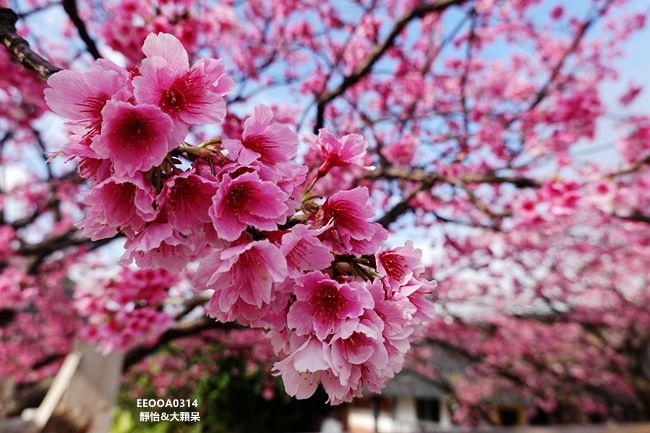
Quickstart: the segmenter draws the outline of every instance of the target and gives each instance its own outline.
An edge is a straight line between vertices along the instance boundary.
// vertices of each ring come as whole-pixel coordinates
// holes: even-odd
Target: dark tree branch
[[[326,108],[329,103],[342,94],[350,87],[357,83],[372,70],[373,67],[394,44],[396,39],[412,20],[421,18],[431,13],[441,12],[454,5],[459,5],[468,0],[441,0],[429,3],[427,1],[416,6],[407,13],[397,20],[386,38],[381,44],[375,46],[369,55],[351,74],[344,77],[342,82],[334,89],[319,96],[317,100],[317,105],[316,122],[314,128],[315,133],[324,126],[324,113]]]
[[[237,325],[232,323],[220,323],[206,316],[202,316],[193,320],[182,322],[165,332],[161,336],[155,344],[150,346],[142,346],[134,348],[127,352],[124,362],[123,370],[126,371],[133,366],[145,358],[155,353],[168,343],[178,339],[199,335],[203,331],[210,329],[220,329],[225,330],[237,328]]]
[[[13,10],[6,8],[0,8],[0,40],[14,58],[24,67],[37,73],[43,80],[47,80],[49,76],[61,70],[33,51],[25,39],[17,35],[16,29],[15,25],[18,19],[18,15]]]
[[[542,184],[534,179],[522,176],[499,176],[493,173],[477,174],[468,174],[459,178],[454,178],[442,176],[436,173],[431,173],[421,169],[413,169],[409,170],[396,167],[386,167],[372,171],[363,177],[367,179],[376,179],[380,178],[392,180],[404,180],[418,182],[428,182],[433,183],[439,181],[455,184],[460,183],[467,184],[478,183],[501,184],[509,183],[519,188],[539,188]]]
[[[54,6],[58,6],[61,2],[52,2],[40,6],[34,7],[34,8],[24,12],[21,12],[17,14],[19,18],[19,19],[23,19],[37,13],[41,12],[50,8]]]
[[[380,224],[386,228],[393,222],[397,220],[400,216],[407,212],[411,209],[410,202],[417,194],[425,189],[424,185],[405,196],[402,200],[395,205],[389,210],[380,218],[376,222]]]
[[[80,37],[85,44],[88,52],[92,55],[94,59],[98,59],[102,57],[94,41],[89,34],[85,24],[79,15],[78,12],[76,0],[63,0],[62,5],[64,10],[78,31]]]
[[[493,218],[500,219],[510,215],[508,212],[498,212],[491,209],[477,197],[468,186],[472,184],[510,184],[519,188],[539,188],[542,184],[534,179],[521,176],[499,176],[493,173],[477,174],[470,174],[457,178],[431,173],[421,169],[407,170],[394,167],[382,167],[364,176],[368,179],[406,180],[420,183],[421,186],[405,197],[376,221],[385,227],[389,225],[411,209],[410,203],[417,193],[431,188],[437,183],[442,182],[462,188],[476,207],[484,213]],[[499,230],[499,226],[483,226],[495,230]],[[437,215],[438,219],[444,220]]]
[[[38,268],[46,257],[55,252],[66,248],[84,245],[91,249],[95,249],[107,244],[121,235],[119,235],[109,238],[93,241],[84,237],[75,237],[78,231],[74,228],[63,233],[49,237],[38,243],[34,244],[24,244],[19,247],[16,252],[21,255],[26,256],[33,256],[33,261],[29,267],[28,272],[33,273],[37,272]]]
[[[642,222],[648,224],[650,224],[650,215],[645,214],[638,210],[637,210],[632,213],[628,215],[622,215],[616,214],[615,216],[621,219],[628,220],[626,221]]]

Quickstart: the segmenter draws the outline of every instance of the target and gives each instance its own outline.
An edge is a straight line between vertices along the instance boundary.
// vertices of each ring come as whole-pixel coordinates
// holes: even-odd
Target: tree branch
[[[88,52],[92,55],[94,59],[98,59],[102,57],[94,41],[89,34],[85,24],[79,15],[78,12],[76,0],[63,0],[62,5],[64,10],[78,31],[80,37],[85,44]]]
[[[28,271],[30,273],[35,273],[40,265],[46,257],[54,252],[67,248],[77,246],[86,245],[91,249],[98,248],[116,239],[119,235],[109,238],[101,239],[94,241],[84,237],[75,237],[77,230],[72,228],[67,231],[56,235],[51,236],[36,244],[22,244],[16,251],[16,253],[25,256],[34,256],[33,261],[30,265]]]
[[[383,167],[370,172],[363,177],[367,179],[376,179],[381,178],[395,180],[405,180],[417,182],[431,182],[442,181],[453,184],[460,182],[465,184],[480,183],[501,184],[508,183],[520,188],[539,188],[542,184],[534,179],[522,176],[499,176],[490,172],[483,174],[468,174],[459,178],[454,178],[442,176],[436,173],[430,173],[422,169],[413,169],[409,170],[396,167]]]
[[[459,5],[468,0],[441,0],[430,3],[423,3],[416,6],[398,20],[394,25],[385,40],[380,44],[375,46],[369,55],[351,74],[344,77],[342,82],[334,89],[321,95],[317,99],[317,105],[316,122],[314,128],[314,133],[324,126],[324,114],[326,106],[332,101],[343,93],[350,87],[358,82],[371,71],[373,67],[393,45],[400,34],[409,23],[414,20],[435,12],[441,12],[453,5]]]
[[[126,371],[146,357],[151,355],[158,351],[166,344],[174,340],[197,335],[202,331],[210,329],[235,329],[238,325],[231,323],[221,323],[206,316],[202,316],[195,319],[179,323],[175,326],[162,334],[155,344],[151,346],[142,346],[134,348],[127,352],[124,362],[123,370]]]
[[[427,189],[425,184],[424,184],[413,191],[406,196],[399,202],[389,210],[380,218],[376,222],[380,224],[386,229],[390,224],[398,219],[401,215],[405,213],[411,209],[410,205],[410,201],[420,192]]]
[[[638,210],[635,210],[635,211],[628,215],[615,214],[614,216],[618,218],[623,219],[628,221],[641,222],[648,224],[650,224],[650,215],[645,214]]]
[[[17,35],[15,25],[18,19],[18,15],[13,10],[6,8],[0,8],[0,40],[14,58],[24,67],[37,73],[43,80],[47,80],[49,76],[61,70],[33,51],[25,39]]]

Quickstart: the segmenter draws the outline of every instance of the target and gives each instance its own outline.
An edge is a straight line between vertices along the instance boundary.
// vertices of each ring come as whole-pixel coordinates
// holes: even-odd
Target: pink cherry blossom
[[[317,217],[320,224],[324,225],[332,222],[332,227],[324,232],[319,238],[327,243],[338,253],[352,252],[356,254],[370,254],[376,251],[386,237],[386,232],[381,225],[369,221],[373,214],[367,206],[369,195],[368,189],[364,187],[358,187],[352,190],[337,192],[328,198],[319,211]]]
[[[167,220],[165,214],[161,213],[154,221],[147,223],[139,233],[126,241],[124,254],[118,263],[127,267],[134,259],[139,267],[154,269],[162,268],[177,272],[182,270],[189,260],[193,259],[202,248],[201,237],[202,233],[196,233],[194,237],[184,236],[175,230]]]
[[[143,308],[130,311],[126,310],[119,311],[106,322],[85,328],[80,333],[81,338],[94,341],[101,341],[100,345],[103,353],[107,354],[115,350],[126,349],[135,346],[139,343],[150,343],[154,341],[165,331],[173,325],[173,319],[167,314],[153,309]]]
[[[27,299],[28,290],[23,291],[21,284],[26,276],[22,273],[12,268],[8,268],[0,271],[0,309],[14,309],[22,307],[22,305]]]
[[[388,160],[397,164],[408,166],[413,161],[418,145],[418,138],[408,134],[396,142],[393,142],[387,147],[383,149],[382,153]]]
[[[380,276],[387,277],[389,281],[402,285],[409,281],[412,277],[416,277],[424,271],[424,267],[420,264],[422,253],[420,249],[414,249],[412,241],[407,241],[406,246],[381,252],[376,255],[377,265],[377,269]]]
[[[285,391],[291,396],[301,399],[305,399],[313,395],[317,388],[321,377],[321,373],[326,371],[329,367],[325,360],[328,347],[326,344],[314,339],[306,339],[303,343],[284,359],[275,363],[273,367],[273,374],[281,376],[285,387]]]
[[[334,167],[342,167],[355,166],[365,168],[364,164],[364,160],[366,153],[367,144],[363,136],[356,134],[350,134],[337,138],[325,129],[320,129],[318,135],[317,142],[325,159],[318,171],[318,176],[323,176]]]
[[[242,303],[259,309],[271,302],[273,295],[273,284],[283,282],[287,276],[287,267],[285,258],[277,247],[266,240],[238,244],[213,252],[202,259],[195,280],[196,286],[211,288],[215,290],[207,307],[208,314],[222,321],[230,321],[238,318],[232,313],[234,307]]]
[[[650,177],[650,117],[639,113],[639,72],[619,67],[633,35],[646,24],[647,12],[635,2],[588,0],[578,7],[535,1],[372,2],[350,14],[343,2],[219,2],[114,0],[97,11],[79,2],[79,14],[100,51],[74,40],[83,34],[69,23],[34,32],[61,4],[33,0],[19,3],[18,33],[30,39],[32,49],[57,67],[75,70],[56,73],[36,56],[12,58],[28,48],[18,42],[0,54],[0,166],[0,293],[0,302],[7,307],[0,318],[0,376],[27,383],[53,374],[59,366],[56,356],[71,352],[71,336],[84,336],[103,349],[138,347],[136,355],[168,329],[182,356],[154,355],[157,364],[132,367],[155,372],[155,390],[185,389],[215,371],[225,358],[246,356],[246,371],[273,363],[290,394],[305,399],[321,386],[334,405],[382,388],[404,365],[449,386],[456,399],[453,421],[471,424],[494,423],[495,393],[513,394],[554,421],[584,422],[594,415],[613,420],[646,419],[650,403],[638,355],[647,352],[648,304]],[[190,334],[201,308],[220,321],[237,321],[237,325]],[[414,246],[390,247],[408,236],[424,236],[417,244],[434,244],[425,269]],[[467,367],[458,381],[431,367],[450,357]],[[261,328],[256,338],[242,338],[238,325]],[[615,136],[601,141],[603,121]],[[605,89],[630,83],[612,98]],[[220,350],[200,350],[209,337]],[[118,273],[115,260],[123,243],[125,250]],[[125,67],[91,57],[117,58]],[[225,94],[235,88],[226,113]],[[398,17],[411,17],[402,29]],[[189,367],[187,358],[203,360]],[[212,299],[193,309],[204,296]]]
[[[125,305],[136,300],[141,304],[145,304],[154,307],[161,305],[168,299],[168,289],[177,284],[180,280],[178,275],[163,269],[155,269],[132,270],[127,268],[123,268],[120,273],[114,284],[115,290],[114,294],[116,302]]]
[[[296,280],[296,286],[294,290],[296,297],[296,302],[290,307],[287,317],[287,325],[299,335],[307,335],[313,331],[318,339],[323,340],[340,329],[346,320],[355,319],[363,314],[364,308],[373,308],[372,296],[364,286],[355,282],[341,284],[318,271],[308,274]]]
[[[176,121],[189,125],[195,125],[213,122],[223,122],[225,115],[225,103],[224,96],[233,86],[232,80],[226,76],[225,68],[220,61],[212,59],[201,59],[190,69],[187,53],[179,40],[169,34],[158,33],[158,35],[150,34],[146,39],[142,49],[146,56],[139,68],[139,75],[133,79],[134,93],[139,103],[154,104]]]
[[[241,164],[247,165],[256,160],[267,165],[273,165],[289,161],[296,156],[297,148],[297,135],[287,126],[273,121],[273,114],[270,108],[264,105],[257,105],[254,110],[254,114],[243,122],[244,129],[241,140],[225,140],[224,146]]]
[[[233,178],[229,175],[224,176],[213,199],[213,204],[209,211],[215,229],[219,237],[231,241],[236,240],[249,225],[265,230],[274,230],[278,224],[283,223],[286,218],[287,205],[285,204],[286,194],[272,182],[262,181],[255,172],[249,172]]]
[[[289,232],[283,235],[280,247],[281,252],[285,255],[289,269],[290,276],[300,276],[303,272],[323,269],[329,266],[334,259],[329,248],[320,241],[317,236],[330,227],[326,226],[318,230],[311,230],[306,225],[300,224],[291,228]]]
[[[100,132],[102,121],[102,110],[109,99],[124,100],[128,99],[128,73],[107,60],[99,60],[90,71],[86,72],[71,71],[65,70],[51,76],[48,80],[48,87],[44,91],[45,99],[49,107],[58,114],[86,128],[86,133],[93,135]]]
[[[139,174],[131,178],[109,178],[93,188],[88,194],[87,199],[88,206],[86,219],[80,224],[87,236],[97,239],[113,236],[117,231],[121,231],[132,234],[141,230],[147,221],[151,221],[157,216],[153,204],[152,189],[142,175]]]
[[[11,243],[15,237],[16,233],[12,226],[0,226],[0,260],[4,260],[10,255],[12,250]]]
[[[173,130],[171,119],[156,106],[144,104],[134,105],[125,102],[115,101],[109,101],[102,111],[103,120],[102,127],[102,133],[99,140],[90,145],[100,157],[111,159],[116,176],[133,176],[139,171],[147,171],[153,167],[161,164],[169,152],[180,145],[183,137]]]
[[[159,207],[164,211],[171,226],[179,233],[187,235],[203,228],[205,224],[210,224],[211,220],[208,211],[212,204],[212,198],[217,190],[217,184],[211,180],[196,174],[194,168],[174,175],[168,178],[157,200]]]
[[[353,330],[349,330],[344,334],[335,335],[331,343],[330,361],[333,375],[323,379],[323,386],[327,390],[332,404],[338,404],[345,401],[350,401],[355,397],[360,396],[364,385],[374,392],[379,392],[394,372],[390,371],[388,353],[383,343],[382,332],[383,324],[375,314],[367,314],[357,325]]]
[[[132,348],[140,344],[151,344],[165,331],[173,325],[173,318],[169,313],[160,309],[168,297],[168,290],[180,281],[174,274],[161,270],[155,271],[149,270],[143,271],[124,268],[119,274],[111,278],[90,278],[83,281],[75,295],[74,306],[85,322],[78,332],[79,337],[97,344],[104,354],[115,350]]]

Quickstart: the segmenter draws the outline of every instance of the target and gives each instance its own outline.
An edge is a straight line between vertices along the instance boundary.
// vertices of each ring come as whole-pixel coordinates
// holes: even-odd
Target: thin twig
[[[88,32],[85,23],[78,14],[78,10],[76,0],[63,0],[62,5],[64,10],[77,30],[80,37],[86,46],[88,52],[92,55],[94,59],[98,59],[102,57],[94,41]]]

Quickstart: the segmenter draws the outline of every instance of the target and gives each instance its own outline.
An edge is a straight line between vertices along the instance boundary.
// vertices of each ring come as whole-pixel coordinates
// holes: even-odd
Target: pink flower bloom
[[[107,101],[112,98],[122,100],[128,99],[128,91],[127,84],[129,77],[127,72],[108,61],[101,59],[94,64],[90,71],[86,72],[68,71],[61,71],[49,77],[48,82],[49,87],[44,90],[45,99],[49,107],[56,113],[86,128],[91,135],[100,132],[102,120],[102,111]]]
[[[133,310],[120,310],[112,316],[101,322],[81,329],[81,337],[85,339],[98,342],[105,354],[117,349],[127,349],[143,343],[152,344],[164,332],[174,324],[174,320],[167,313],[148,308],[141,308]]]
[[[106,159],[82,157],[78,158],[77,169],[79,175],[84,178],[96,184],[100,183],[107,179],[111,176],[111,171],[112,165],[110,161]]]
[[[172,35],[160,33],[147,36],[142,49],[146,56],[139,69],[140,75],[133,79],[134,93],[138,102],[156,105],[175,120],[187,125],[195,125],[223,121],[226,113],[224,96],[233,86],[232,80],[226,76],[225,68],[219,60],[209,59],[200,60],[190,70],[187,52],[179,40]],[[183,131],[188,132],[186,126]]]
[[[281,252],[285,255],[289,269],[289,274],[293,276],[299,276],[305,271],[319,270],[328,267],[334,259],[329,248],[322,243],[317,237],[324,230],[311,230],[306,226],[301,224],[292,227],[290,231],[283,236],[280,248]]]
[[[341,284],[329,278],[320,272],[316,271],[308,274],[296,281],[295,294],[296,300],[290,307],[287,318],[287,326],[299,335],[307,335],[314,332],[318,339],[323,340],[329,335],[338,331],[347,319],[355,319],[363,314],[364,308],[372,308],[374,304],[371,294],[362,284],[354,282]]]
[[[382,154],[391,162],[402,165],[407,165],[411,164],[416,152],[418,145],[418,138],[406,133],[405,135],[400,141],[390,144],[389,146],[382,149]]]
[[[297,136],[290,128],[285,125],[273,122],[273,114],[270,108],[264,105],[257,105],[254,110],[254,114],[244,121],[244,130],[242,134],[242,140],[224,140],[224,146],[229,152],[241,165],[248,165],[254,161],[259,159],[262,164],[271,165],[289,161],[297,155]]]
[[[140,304],[145,303],[149,306],[156,307],[162,304],[168,297],[168,289],[178,283],[180,279],[178,275],[163,269],[154,270],[150,269],[134,270],[127,268],[123,268],[115,282],[116,289],[114,294],[116,302],[125,305],[132,302]]]
[[[558,20],[562,17],[564,13],[564,9],[562,6],[558,5],[551,10],[551,16],[554,20]]]
[[[263,230],[273,230],[286,220],[287,205],[285,203],[288,196],[277,186],[271,182],[261,180],[256,172],[249,172],[232,179],[229,174],[224,176],[213,199],[213,204],[209,212],[218,235],[224,240],[235,241],[249,224]]]
[[[400,287],[398,291],[392,297],[397,300],[402,296],[407,297],[409,302],[415,307],[415,311],[411,314],[409,313],[407,317],[415,325],[422,325],[434,318],[434,306],[432,300],[433,291],[437,285],[437,281],[425,281],[412,279],[407,283]]]
[[[212,296],[207,307],[208,314],[223,321],[237,320],[236,316],[231,313],[236,304],[242,303],[259,308],[271,303],[273,284],[283,282],[287,276],[287,266],[284,257],[278,248],[266,240],[238,244],[211,254],[201,260],[199,268],[194,278],[195,284],[209,288],[214,288],[215,292]]]
[[[424,269],[420,262],[422,254],[421,250],[413,248],[413,242],[407,241],[405,246],[382,252],[376,254],[377,270],[380,276],[385,277],[391,282],[399,285],[403,285],[413,277],[417,277]]]
[[[389,359],[382,335],[383,324],[377,315],[371,312],[362,319],[352,331],[335,335],[330,344],[331,348],[329,361],[333,375],[322,379],[322,383],[333,405],[346,401],[351,401],[352,398],[361,394],[364,385],[374,392],[379,392],[387,380],[393,376],[392,370],[388,367]]]
[[[11,243],[14,239],[16,234],[15,231],[11,225],[4,225],[0,227],[0,260],[4,260],[10,256],[12,252],[12,247]],[[0,209],[2,209],[2,206],[0,202]]]
[[[142,51],[147,58],[152,58],[157,57],[165,62],[170,72],[176,74],[181,74],[185,72],[189,69],[189,60],[187,52],[179,40],[173,35],[165,33],[160,33],[156,34],[150,33],[146,38],[142,47]]]
[[[333,167],[342,167],[355,166],[365,168],[364,163],[364,158],[366,154],[367,144],[363,136],[356,134],[349,134],[344,136],[339,139],[325,129],[320,129],[317,140],[325,160],[318,171],[318,176],[324,176]]]
[[[331,221],[334,225],[319,237],[332,246],[335,252],[342,254],[371,254],[375,253],[387,236],[386,230],[379,224],[367,221],[374,215],[367,205],[369,194],[367,187],[358,187],[352,190],[337,192],[328,198],[317,214],[317,221],[323,226]]]
[[[109,101],[102,111],[103,118],[101,139],[90,144],[100,157],[110,159],[113,165],[116,176],[134,176],[137,171],[146,171],[155,166],[160,165],[169,152],[178,146],[183,137],[173,133],[171,119],[156,106],[144,104],[134,106],[125,102]]]
[[[284,359],[274,364],[272,373],[276,376],[281,375],[287,394],[298,399],[305,399],[313,395],[318,385],[321,373],[329,369],[329,365],[325,360],[327,356],[328,346],[324,343],[317,340],[308,338],[294,351]]]
[[[80,224],[86,236],[94,240],[112,236],[119,231],[124,232],[127,236],[132,235],[141,230],[146,222],[153,220],[156,216],[156,212],[153,206],[153,190],[141,174],[129,179],[115,178],[109,178],[91,189],[87,197],[88,208],[86,217]]]
[[[367,286],[372,295],[375,305],[374,310],[384,323],[384,335],[388,335],[392,337],[396,335],[403,337],[410,335],[412,324],[411,320],[416,311],[416,307],[410,303],[408,297],[400,294],[396,297],[394,292],[392,296],[386,291],[385,286],[381,280],[377,279]]]
[[[553,215],[568,215],[574,212],[581,197],[580,192],[580,185],[574,181],[562,181],[553,180],[544,183],[539,191],[539,199],[548,201],[551,204],[547,211]]]
[[[308,169],[306,166],[289,162],[285,163],[279,163],[272,166],[268,166],[254,162],[252,164],[257,170],[261,179],[265,181],[270,181],[277,185],[288,197],[287,204],[289,213],[292,213],[301,206],[301,196],[305,185],[306,176]]]
[[[183,236],[176,232],[162,213],[156,220],[146,225],[144,229],[134,237],[126,240],[124,256],[119,261],[120,265],[127,266],[134,260],[139,267],[152,269],[161,268],[176,272],[181,271],[190,260],[194,258],[201,245],[194,239]]]
[[[25,281],[25,275],[16,268],[8,267],[1,271],[0,272],[0,309],[15,309],[21,307],[25,298],[25,294],[21,288],[21,283]]]
[[[158,198],[159,207],[166,213],[170,225],[178,232],[186,235],[201,229],[206,224],[212,223],[208,211],[212,203],[212,199],[217,189],[217,184],[196,174],[194,168],[174,175],[167,180]]]
[[[640,86],[630,86],[626,92],[619,98],[619,103],[624,106],[630,105],[640,94],[644,89]]]
[[[412,303],[410,298],[400,293],[388,297],[382,283],[378,280],[369,286],[375,302],[374,312],[380,317],[383,323],[383,328],[382,335],[384,339],[384,344],[389,356],[389,363],[387,366],[394,372],[399,371],[404,361],[404,356],[409,349],[411,342],[414,338],[416,326],[420,324],[419,320],[414,320],[414,316],[419,314],[417,306]]]

